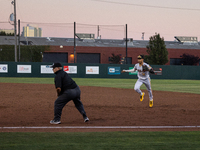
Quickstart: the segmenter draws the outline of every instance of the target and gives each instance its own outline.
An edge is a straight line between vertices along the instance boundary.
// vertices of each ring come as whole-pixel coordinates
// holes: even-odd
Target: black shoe
[[[50,124],[61,124],[61,121],[57,120],[52,120],[51,119]]]
[[[89,118],[88,117],[84,117],[84,122],[88,122],[89,120]]]

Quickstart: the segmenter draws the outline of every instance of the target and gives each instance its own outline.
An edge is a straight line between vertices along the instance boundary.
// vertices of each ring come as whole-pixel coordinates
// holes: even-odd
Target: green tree
[[[51,50],[49,46],[39,46],[31,45],[25,46],[27,45],[21,45],[21,50],[20,48],[21,53],[20,58],[20,62],[42,62],[42,58],[43,52]],[[14,45],[0,45],[0,61],[15,61],[14,58],[15,58],[14,53]],[[19,56],[19,52],[18,50],[18,55],[16,56]]]
[[[185,65],[193,65],[197,66],[198,63],[199,65],[200,58],[197,56],[192,55],[185,53],[181,56],[182,58],[182,64]]]
[[[6,35],[5,31],[0,31],[0,36],[6,36]]]
[[[0,31],[0,36],[14,36],[14,33],[7,33],[4,31]]]
[[[120,64],[121,58],[121,56],[120,55],[116,55],[113,53],[112,52],[112,57],[110,57],[110,62],[113,64]]]
[[[150,37],[149,43],[146,48],[147,48],[147,53],[150,55],[146,55],[145,58],[146,62],[150,63],[148,64],[159,65],[163,65],[167,63],[168,61],[168,52],[166,48],[165,41],[164,43],[164,38],[162,38],[161,39],[160,34],[155,34],[155,35]]]

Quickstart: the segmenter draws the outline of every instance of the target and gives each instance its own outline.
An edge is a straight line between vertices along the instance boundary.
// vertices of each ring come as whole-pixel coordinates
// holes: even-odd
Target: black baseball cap
[[[50,68],[62,67],[62,65],[61,64],[57,62],[58,63],[53,63],[52,67],[51,65]]]
[[[140,55],[136,58],[140,59],[144,59],[144,55]]]

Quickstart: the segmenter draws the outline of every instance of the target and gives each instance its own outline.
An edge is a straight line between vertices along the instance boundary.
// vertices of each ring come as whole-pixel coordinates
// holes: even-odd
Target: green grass
[[[171,149],[178,150],[187,150],[191,149],[196,150],[200,149],[200,132],[97,132],[99,133],[92,132],[87,133],[0,133],[0,142],[1,140],[0,149],[3,150],[20,150],[24,149],[29,150],[49,150],[53,149],[66,150],[66,149],[73,150],[123,150],[137,149],[160,150],[167,150]]]
[[[169,91],[176,92],[193,93],[200,94],[200,80],[159,80],[153,79],[151,80],[152,84],[152,89],[158,91]],[[122,88],[133,89],[136,79],[107,79],[87,78],[74,78],[78,85],[85,86],[90,86],[107,87]],[[30,83],[49,84],[54,84],[54,79],[52,78],[12,78],[0,77],[0,82],[11,83]],[[144,85],[142,85],[141,89],[146,89]]]
[[[0,77],[0,82],[5,83],[30,83],[45,84],[54,84],[54,79],[52,78],[27,78],[15,77],[17,78],[13,77]]]

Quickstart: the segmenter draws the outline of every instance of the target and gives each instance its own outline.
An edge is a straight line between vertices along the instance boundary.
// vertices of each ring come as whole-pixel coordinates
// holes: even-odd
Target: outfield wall
[[[107,64],[62,64],[65,71],[69,73],[71,77],[84,78],[131,78],[135,79],[137,78],[137,74],[125,73],[121,74],[121,70],[126,69],[130,69],[134,67],[134,65],[129,65]],[[54,77],[54,75],[51,67],[49,66],[53,64],[51,63],[44,63],[34,62],[30,63],[16,62],[18,63],[12,62],[0,62],[0,77]],[[200,80],[200,66],[183,66],[153,65],[152,67],[156,70],[158,75],[151,75],[152,80],[153,79],[185,79]]]

